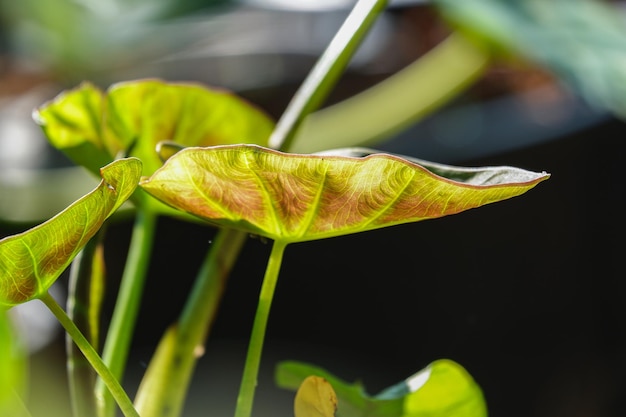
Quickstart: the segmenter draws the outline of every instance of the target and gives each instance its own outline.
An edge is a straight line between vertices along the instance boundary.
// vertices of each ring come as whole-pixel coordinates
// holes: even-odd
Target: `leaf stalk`
[[[174,417],[181,415],[188,386],[196,363],[202,350],[212,323],[214,319],[230,272],[247,238],[246,234],[232,229],[220,229],[217,234],[203,263],[183,311],[176,325],[171,326],[162,338],[139,388],[135,403],[142,417]]]
[[[342,74],[356,50],[372,26],[378,16],[385,8],[388,0],[359,0],[329,45],[314,66],[294,96],[279,120],[269,140],[269,146],[274,149],[288,150],[304,118],[317,109],[323,102]]]
[[[103,359],[113,374],[118,380],[122,380],[139,309],[153,245],[157,219],[157,215],[147,209],[139,209],[137,212],[126,262],[115,307],[107,335],[103,351]],[[98,398],[102,401],[100,405],[100,416],[105,417],[112,417],[114,412],[110,395],[106,391],[103,382],[99,380],[96,389]]]
[[[104,259],[103,246],[104,228],[102,228],[85,246],[72,263],[70,270],[68,296],[66,307],[68,316],[97,351],[99,344],[98,338],[100,309],[104,288]],[[96,416],[97,406],[95,394],[97,375],[71,337],[68,332],[66,338],[67,368],[73,415],[83,417]]]
[[[251,417],[255,390],[260,366],[263,345],[272,302],[283,257],[285,248],[288,243],[281,241],[274,241],[260,292],[259,300],[254,320],[245,363],[244,370],[236,407],[235,417]]]
[[[50,294],[46,292],[39,298],[49,309],[54,315],[70,336],[100,377],[111,396],[115,400],[122,411],[125,417],[140,417],[129,398],[117,379],[103,361],[89,342],[76,326],[66,313],[54,299]]]

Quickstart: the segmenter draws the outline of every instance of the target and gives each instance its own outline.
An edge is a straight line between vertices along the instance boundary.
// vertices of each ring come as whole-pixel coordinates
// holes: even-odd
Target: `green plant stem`
[[[122,380],[142,295],[154,239],[157,218],[156,214],[144,209],[139,209],[137,211],[127,258],[115,307],[103,350],[103,359],[113,374],[118,380]],[[101,381],[97,383],[97,396],[102,402],[99,406],[101,417],[111,417],[114,412],[112,405],[111,398],[107,393]]]
[[[255,391],[261,359],[263,345],[270,311],[272,301],[280,269],[285,248],[288,243],[277,241],[273,243],[272,249],[261,288],[258,304],[248,348],[241,385],[237,401],[237,407],[235,413],[235,417],[250,417],[251,415]]]
[[[269,140],[270,148],[285,150],[289,148],[298,128],[306,116],[317,109],[327,97],[329,92],[339,79],[354,53],[380,13],[384,10],[387,4],[387,0],[359,0],[331,42],[308,75],[296,93],[278,122]]]
[[[437,47],[410,65],[376,85],[350,98],[311,114],[304,122],[295,139],[291,151],[299,153],[310,153],[333,148],[368,145],[387,138],[419,120],[453,98],[482,75],[490,62],[491,55],[489,51],[476,45],[458,33],[454,33]]]
[[[103,227],[85,246],[72,263],[70,271],[68,295],[66,309],[68,316],[96,350],[99,345],[99,322],[100,310],[104,289],[104,264],[103,241],[106,227]],[[97,409],[95,390],[97,375],[68,333],[66,337],[67,365],[68,378],[72,407],[74,416],[87,417],[96,415]]]
[[[140,417],[129,398],[117,379],[108,368],[94,349],[69,317],[49,293],[46,293],[39,298],[50,310],[72,338],[74,342],[78,347],[98,374],[108,390],[126,417]]]
[[[204,350],[204,345],[211,325],[214,320],[228,276],[247,238],[246,234],[232,229],[219,230],[201,267],[193,288],[177,323],[168,329],[160,342],[139,388],[135,404],[142,417],[173,417],[181,414],[187,390],[196,362]]]

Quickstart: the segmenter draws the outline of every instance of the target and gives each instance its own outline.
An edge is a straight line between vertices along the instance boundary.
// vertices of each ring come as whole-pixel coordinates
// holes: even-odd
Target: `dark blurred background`
[[[276,362],[285,359],[310,361],[349,381],[360,380],[372,395],[405,378],[438,358],[451,358],[465,367],[483,388],[492,417],[609,417],[626,415],[625,288],[623,266],[626,188],[621,173],[626,152],[624,123],[585,104],[538,67],[505,61],[496,63],[477,84],[442,109],[377,148],[435,161],[470,166],[509,165],[552,174],[551,179],[521,197],[447,218],[288,247],[271,314],[255,416],[291,415],[293,393],[275,389],[271,376]],[[30,118],[31,109],[86,78],[105,88],[111,83],[135,78],[158,77],[173,81],[196,81],[232,89],[278,118],[299,85],[346,16],[351,2],[305,2],[151,1],[113,2],[55,0],[35,9],[35,1],[1,1],[0,116],[0,234],[16,233],[55,213],[92,186],[93,181],[50,147]],[[248,339],[270,244],[250,238],[228,284],[221,309],[194,381],[185,415],[232,415]],[[132,393],[163,331],[177,317],[193,278],[215,230],[162,218],[128,370],[127,386]],[[337,102],[381,81],[434,47],[449,31],[429,5],[418,1],[394,2],[373,30],[327,103]],[[33,335],[46,333],[31,326],[25,329],[32,351],[29,405],[35,416],[50,416],[52,400],[61,416],[67,416],[63,337],[56,327],[48,341],[31,341]],[[110,314],[132,224],[123,221],[110,227],[107,249],[109,279],[104,321]],[[62,301],[67,276],[54,288]],[[47,313],[18,311],[22,319]]]

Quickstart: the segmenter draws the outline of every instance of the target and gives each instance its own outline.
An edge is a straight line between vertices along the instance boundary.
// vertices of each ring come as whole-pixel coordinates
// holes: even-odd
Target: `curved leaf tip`
[[[53,218],[27,231],[0,240],[0,306],[9,307],[25,302],[43,295],[88,241],[100,228],[103,222],[129,198],[134,191],[141,175],[142,162],[134,157],[115,161],[101,169],[102,180],[94,190],[75,202]]]
[[[337,156],[288,154],[252,145],[236,145],[205,148],[188,148],[171,157],[163,167],[140,183],[142,188],[167,204],[200,217],[215,224],[232,227],[290,243],[336,236],[449,215],[522,194],[550,176],[548,174],[517,170],[513,176],[510,168],[489,168],[469,174],[465,181],[453,178],[447,178],[413,162],[388,154],[376,154],[361,158]]]

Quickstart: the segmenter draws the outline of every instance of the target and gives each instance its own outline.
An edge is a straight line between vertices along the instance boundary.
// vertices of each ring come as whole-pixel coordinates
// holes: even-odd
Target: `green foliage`
[[[558,78],[571,86],[591,103],[626,118],[626,69],[624,52],[626,48],[626,27],[621,14],[612,6],[601,1],[589,0],[528,0],[522,1],[500,0],[435,0],[435,3],[452,23],[509,53],[520,54],[553,71]]]
[[[360,383],[350,384],[338,378],[324,369],[308,364],[293,361],[280,363],[276,369],[275,377],[277,385],[283,388],[295,390],[311,375],[322,377],[331,384],[338,398],[337,416],[364,417],[487,417],[487,410],[481,389],[463,367],[451,360],[437,360],[419,372],[374,396],[368,395]]]
[[[272,120],[261,111],[227,91],[210,89],[198,84],[184,83],[168,83],[158,80],[142,80],[115,84],[104,93],[90,83],[85,82],[75,89],[64,92],[35,111],[34,118],[42,127],[50,143],[74,161],[96,174],[100,167],[120,157],[135,156],[143,162],[145,175],[149,175],[162,165],[161,155],[157,154],[157,145],[164,140],[182,146],[206,146],[241,143],[266,144],[274,125]],[[137,193],[134,202],[154,212],[165,214],[173,214],[171,210],[152,199],[145,199],[142,193]]]
[[[121,156],[135,156],[144,163],[144,175],[149,175],[161,166],[162,162],[156,150],[156,145],[162,141],[171,141],[183,146],[206,146],[243,143],[266,144],[273,127],[273,122],[264,113],[227,91],[210,89],[197,84],[186,83],[167,83],[157,80],[142,80],[115,84],[104,93],[88,82],[75,89],[65,92],[36,110],[34,118],[42,127],[50,142],[76,162],[94,172],[107,163]]]
[[[266,326],[285,247],[291,243],[337,236],[444,216],[521,195],[549,177],[547,173],[536,173],[510,167],[460,168],[365,150],[336,150],[322,154],[282,153],[293,143],[316,152],[321,147],[364,143],[395,131],[452,98],[479,75],[489,61],[491,51],[457,34],[429,58],[428,65],[416,65],[401,77],[389,80],[383,89],[357,98],[375,115],[364,116],[362,105],[351,106],[326,119],[329,132],[339,126],[354,126],[366,118],[362,131],[347,130],[318,141],[309,139],[325,132],[297,136],[299,125],[323,102],[386,2],[382,0],[360,0],[275,127],[265,113],[228,92],[191,84],[144,80],[116,84],[104,92],[88,82],[62,94],[33,112],[51,143],[83,167],[103,177],[99,186],[52,219],[26,232],[0,240],[0,308],[6,308],[39,297],[58,318],[101,379],[85,409],[97,400],[101,416],[114,415],[113,397],[126,416],[139,415],[120,384],[147,270],[157,215],[187,212],[222,228],[205,261],[179,321],[168,329],[140,388],[135,404],[144,417],[180,416],[198,351],[208,334],[226,279],[248,232],[275,240],[259,299],[236,412],[237,417],[250,417]],[[543,3],[539,0],[517,3],[498,0],[435,1],[448,18],[474,35],[527,55],[547,65],[590,98],[617,112],[625,109],[620,94],[602,83],[622,80],[621,57],[614,56],[626,38],[603,6],[583,0]],[[459,364],[442,359],[378,395],[368,396],[361,385],[346,383],[320,368],[289,362],[278,368],[277,379],[280,386],[294,389],[306,381],[296,400],[296,417],[333,416],[335,391],[339,399],[339,417],[485,417],[486,408],[480,388]],[[99,298],[75,292],[86,305],[90,341],[48,294],[48,288],[101,227],[104,221],[132,195],[138,211],[118,300],[101,359],[90,342],[99,334],[93,314],[99,313]],[[9,371],[0,376],[0,408],[7,399],[1,395],[20,382],[21,365],[14,365],[5,314],[0,310],[0,364]],[[392,117],[379,110],[379,100],[404,94],[406,85],[419,86],[423,97],[390,105]],[[80,268],[95,268],[99,280],[104,280],[104,264],[76,261],[78,289],[90,275]],[[597,40],[591,29],[600,31],[607,44]],[[590,59],[572,61],[571,54],[585,57]],[[612,63],[598,71],[599,61]],[[97,283],[94,291],[102,296],[102,286]],[[579,34],[581,21],[589,30]],[[96,250],[82,255],[98,257]]]
[[[53,218],[42,224],[23,233],[8,237],[0,241],[0,307],[10,307],[44,295],[49,288],[93,235],[99,230],[104,221],[128,199],[135,189],[141,173],[141,163],[136,157],[115,161],[101,169],[102,180],[96,189],[73,204]]]
[[[285,242],[295,242],[332,237],[453,214],[521,194],[550,176],[545,174],[507,168],[478,170],[465,182],[456,181],[437,175],[418,165],[388,154],[371,155],[365,158],[352,158],[337,156],[287,154],[255,146],[237,145],[228,147],[192,148],[177,153],[160,169],[140,184],[143,189],[168,204],[219,225],[231,227]]]

